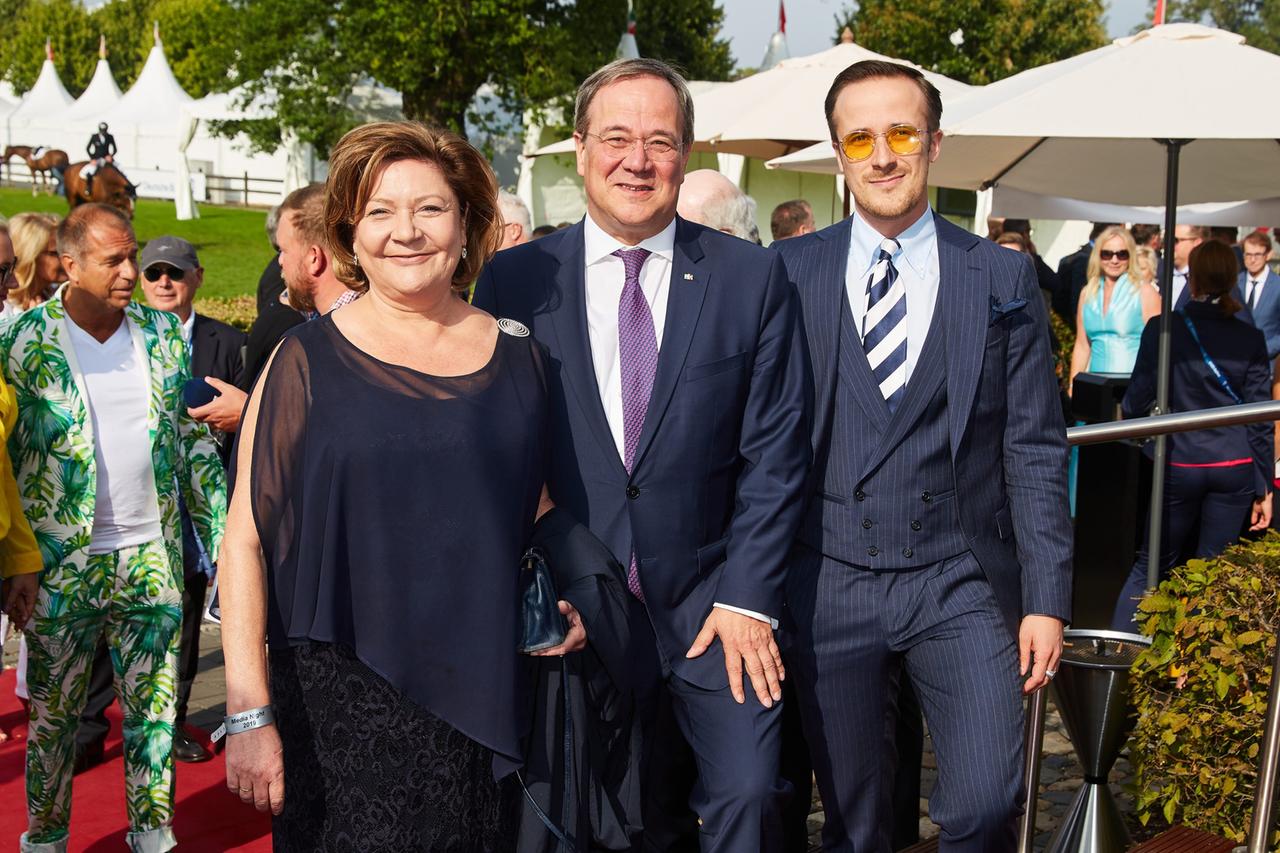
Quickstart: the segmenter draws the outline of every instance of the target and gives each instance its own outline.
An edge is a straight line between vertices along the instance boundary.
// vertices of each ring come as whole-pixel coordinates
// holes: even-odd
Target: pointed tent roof
[[[764,58],[758,71],[764,71],[771,69],[781,61],[790,58],[790,53],[786,38],[786,17],[784,0],[779,1],[779,15],[778,30],[772,35]]]
[[[161,126],[167,132],[172,133],[181,108],[193,100],[181,87],[175,77],[164,53],[157,28],[155,35],[155,43],[141,72],[133,85],[107,113],[105,118],[116,130],[116,126]]]
[[[74,100],[63,85],[53,62],[52,46],[46,42],[46,57],[36,82],[24,96],[19,106],[10,116],[10,120],[28,119],[46,116],[60,112],[72,104]]]
[[[105,44],[100,42],[99,59],[94,75],[86,89],[76,101],[60,118],[67,120],[88,119],[95,120],[107,114],[122,98],[122,93],[115,81],[105,54]]]
[[[636,17],[633,6],[632,0],[628,0],[627,24],[616,51],[615,59],[639,59],[640,55],[635,37],[636,29]]]

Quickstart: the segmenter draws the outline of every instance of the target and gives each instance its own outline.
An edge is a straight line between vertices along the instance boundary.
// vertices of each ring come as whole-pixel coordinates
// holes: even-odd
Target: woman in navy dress
[[[325,215],[332,262],[339,278],[366,296],[289,333],[274,353],[247,406],[221,575],[228,714],[272,705],[276,723],[228,735],[228,787],[260,809],[272,809],[275,849],[291,851],[511,851],[520,804],[511,789],[530,701],[518,654],[518,565],[540,507],[548,440],[545,355],[520,324],[496,320],[469,305],[462,296],[501,241],[495,179],[481,155],[459,137],[409,122],[367,125],[348,133],[331,153]],[[581,646],[581,628],[551,655]]]
[[[1168,458],[1160,564],[1162,580],[1184,554],[1206,559],[1217,555],[1238,538],[1244,528],[1263,530],[1270,524],[1274,442],[1271,423],[1256,423],[1173,434],[1168,437]],[[1235,316],[1241,306],[1232,295],[1237,281],[1237,258],[1230,247],[1212,240],[1193,249],[1189,264],[1190,301],[1172,317],[1169,395],[1170,411],[1181,412],[1271,400],[1271,373],[1264,334],[1251,324]],[[1142,335],[1135,368],[1121,408],[1126,418],[1142,417],[1155,403],[1159,318],[1148,321]],[[1137,603],[1146,589],[1148,560],[1145,546],[1141,551],[1117,603],[1111,624],[1114,630],[1133,631]]]

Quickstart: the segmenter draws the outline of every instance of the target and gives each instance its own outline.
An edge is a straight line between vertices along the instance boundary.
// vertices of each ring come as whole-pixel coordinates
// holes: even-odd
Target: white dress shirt
[[[589,342],[598,389],[608,423],[620,458],[625,458],[625,440],[618,325],[619,304],[625,281],[625,268],[622,259],[612,254],[619,249],[642,248],[650,252],[640,271],[640,287],[652,313],[657,347],[661,351],[668,302],[676,226],[674,218],[664,230],[634,246],[627,246],[605,232],[587,215],[584,220],[585,302]],[[715,602],[715,606],[768,622],[776,629],[778,621],[766,615]]]
[[[939,287],[939,267],[936,229],[932,210],[929,206],[919,219],[896,238],[901,247],[891,259],[906,292],[907,353],[905,362],[906,382],[910,381],[913,370],[918,361],[933,318]],[[864,322],[869,297],[868,282],[885,238],[854,211],[846,276],[846,288],[854,322],[860,338],[865,335]]]
[[[1246,286],[1244,296],[1245,304],[1255,307],[1261,302],[1263,292],[1267,279],[1267,270],[1265,269],[1257,276],[1252,276],[1246,272]]]
[[[625,458],[625,441],[618,326],[619,304],[625,281],[625,268],[622,259],[611,254],[618,249],[643,248],[651,253],[640,270],[640,286],[652,313],[657,346],[661,350],[666,317],[676,224],[674,219],[664,230],[633,247],[624,245],[597,226],[588,215],[584,223],[585,265],[585,302],[590,348],[600,397],[620,458]]]
[[[1176,307],[1179,299],[1184,289],[1187,285],[1188,280],[1189,268],[1183,268],[1181,269],[1175,268],[1172,274],[1172,305]]]

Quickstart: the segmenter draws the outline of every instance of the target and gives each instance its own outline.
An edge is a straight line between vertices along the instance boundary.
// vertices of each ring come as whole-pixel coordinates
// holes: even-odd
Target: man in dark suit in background
[[[785,560],[800,517],[808,454],[808,378],[795,293],[776,253],[676,217],[676,203],[693,136],[693,103],[682,77],[660,61],[617,60],[592,74],[578,91],[575,115],[578,169],[587,190],[588,212],[583,221],[560,232],[497,254],[476,285],[474,305],[529,326],[551,355],[552,454],[548,486],[552,500],[590,528],[628,569],[637,697],[645,732],[645,850],[686,849],[692,834],[704,851],[769,852],[779,850],[779,814],[787,789],[779,779],[780,680],[785,676],[772,632],[782,614]],[[690,785],[663,766],[682,734],[692,748],[699,779],[688,799],[698,819],[679,824],[679,799]]]
[[[181,321],[183,334],[190,348],[192,378],[203,378],[218,391],[235,391],[243,369],[241,355],[246,335],[228,325],[195,312],[192,302],[205,274],[193,245],[182,238],[166,235],[148,241],[140,256],[141,285],[148,306],[176,314]],[[212,757],[200,741],[190,736],[184,728],[190,692],[198,670],[200,629],[211,567],[184,506],[182,511],[184,588],[174,739],[174,758],[186,762],[202,762]],[[105,712],[114,698],[110,659],[105,641],[100,641],[90,674],[88,701],[77,732],[77,772],[100,761],[108,728]],[[215,432],[224,463],[228,462],[233,436],[226,432]],[[197,420],[205,420],[197,414],[214,404],[190,411]]]
[[[953,226],[929,208],[926,176],[942,144],[940,94],[916,69],[893,63],[865,60],[838,74],[826,100],[827,123],[857,209],[852,217],[828,228],[778,245],[802,302],[815,385],[813,493],[788,573],[788,603],[794,634],[785,663],[796,684],[825,811],[825,851],[889,851],[895,708],[900,671],[908,672],[932,734],[940,775],[929,806],[944,853],[1013,851],[1021,798],[1023,694],[1045,687],[1056,668],[1071,600],[1071,533],[1067,509],[1066,444],[1039,287],[1030,260]]]
[[[1265,232],[1255,231],[1248,234],[1242,242],[1243,269],[1239,276],[1236,297],[1243,297],[1242,304],[1251,312],[1255,326],[1265,334],[1269,358],[1274,360],[1280,353],[1280,276],[1269,268],[1273,247],[1271,239]]]

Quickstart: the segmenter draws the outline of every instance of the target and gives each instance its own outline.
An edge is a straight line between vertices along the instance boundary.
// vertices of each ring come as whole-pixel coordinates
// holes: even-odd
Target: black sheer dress
[[[546,383],[543,351],[529,336],[500,332],[493,357],[480,371],[460,377],[436,377],[378,360],[353,346],[327,316],[289,332],[264,379],[252,458],[252,505],[269,577],[268,633],[272,695],[284,748],[286,806],[273,825],[276,851],[505,851],[513,848],[518,807],[508,774],[517,766],[530,697],[518,653],[518,567],[535,517],[546,461]]]

